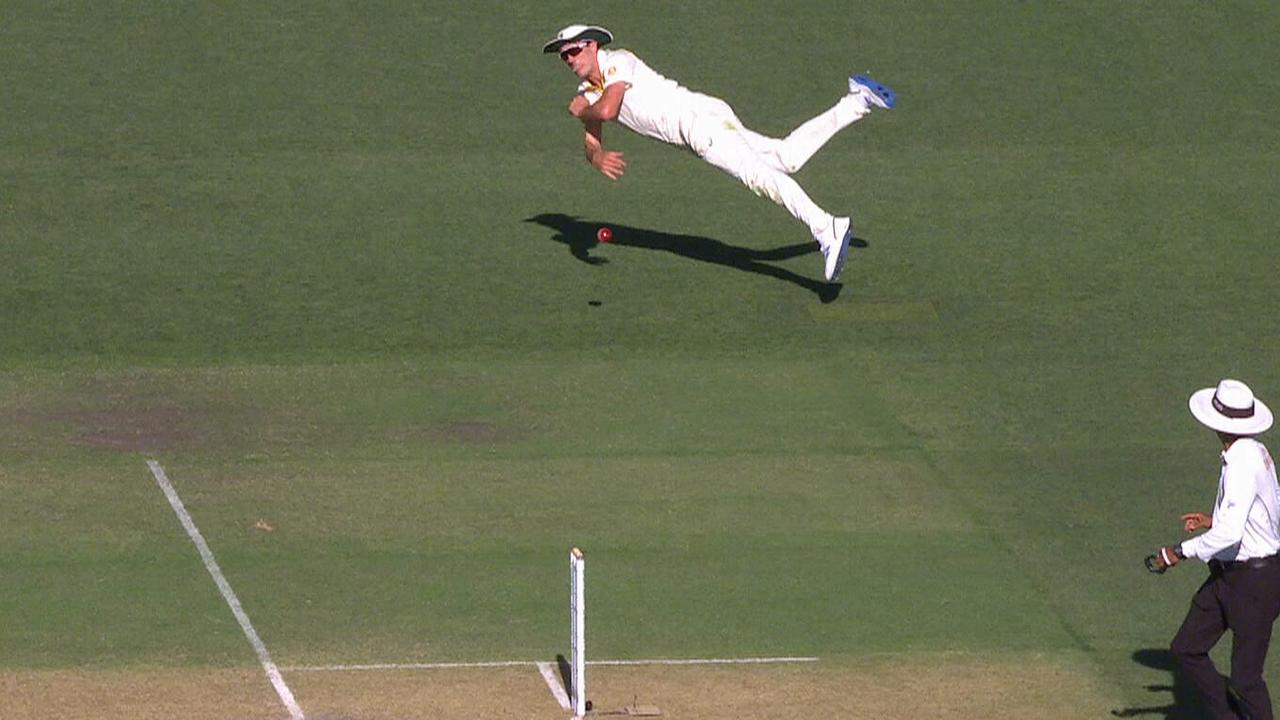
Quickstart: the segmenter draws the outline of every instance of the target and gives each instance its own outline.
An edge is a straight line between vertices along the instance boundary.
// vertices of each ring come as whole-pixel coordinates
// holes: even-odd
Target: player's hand
[[[1189,513],[1182,515],[1185,532],[1192,532],[1202,529],[1207,529],[1212,527],[1212,518],[1206,514],[1197,512],[1195,513]]]
[[[617,180],[625,173],[626,163],[622,152],[601,150],[593,156],[592,164],[603,174],[611,180]]]
[[[568,109],[569,113],[575,117],[581,117],[582,113],[590,106],[590,103],[584,95],[575,95],[569,104]]]

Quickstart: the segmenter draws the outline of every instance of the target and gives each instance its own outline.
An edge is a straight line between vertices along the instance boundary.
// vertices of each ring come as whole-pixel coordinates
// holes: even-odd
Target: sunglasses
[[[583,51],[585,46],[581,45],[575,45],[564,48],[559,54],[562,60],[567,60],[576,56]]]

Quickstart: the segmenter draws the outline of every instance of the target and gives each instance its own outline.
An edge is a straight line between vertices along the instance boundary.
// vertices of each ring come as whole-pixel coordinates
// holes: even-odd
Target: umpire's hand
[[[1212,528],[1213,523],[1211,517],[1203,513],[1195,512],[1182,515],[1183,525],[1185,532],[1193,532],[1202,529],[1207,529]]]
[[[1160,574],[1164,572],[1170,567],[1175,566],[1180,560],[1180,556],[1176,548],[1171,546],[1161,548],[1155,553],[1145,558],[1144,562],[1148,570],[1153,573]]]

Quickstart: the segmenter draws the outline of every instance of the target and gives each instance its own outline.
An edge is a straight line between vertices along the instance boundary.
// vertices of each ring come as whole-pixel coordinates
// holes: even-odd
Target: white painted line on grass
[[[293,666],[284,669],[293,672],[330,672],[420,670],[485,668],[536,667],[544,679],[553,696],[563,709],[572,711],[572,704],[553,663],[540,661],[484,661],[480,662],[403,663],[335,665]],[[586,661],[589,666],[655,666],[736,665],[781,664],[794,663],[812,663],[820,661],[818,657],[749,657],[741,658],[663,659],[611,660]]]
[[[333,665],[291,666],[282,669],[292,672],[335,672],[358,671],[410,670],[489,668],[541,666],[548,663],[537,661],[515,661],[458,662],[444,663],[401,663]],[[818,662],[818,657],[750,657],[742,658],[668,659],[604,660],[586,661],[589,666],[704,665],[729,665],[807,663]]]
[[[808,663],[818,662],[819,658],[815,657],[758,657],[756,658],[715,658],[693,659],[660,659],[638,660],[607,660],[587,661],[586,665],[605,666],[632,666],[655,665],[671,666],[688,665],[728,665],[761,664]]]
[[[538,662],[537,666],[541,674],[545,680],[552,694],[564,710],[572,710],[571,702],[552,663],[546,662]]]
[[[306,720],[303,713],[277,667],[271,659],[266,647],[253,627],[241,604],[219,567],[213,554],[166,475],[165,471],[157,461],[148,459],[147,463],[153,475],[198,551],[207,569],[257,655],[264,671],[293,720]]]
[[[281,669],[292,672],[330,672],[438,669],[494,668],[515,667],[528,667],[537,665],[537,661],[493,661],[491,662],[452,662],[430,663],[395,663],[373,664],[329,665],[305,666],[288,666]]]

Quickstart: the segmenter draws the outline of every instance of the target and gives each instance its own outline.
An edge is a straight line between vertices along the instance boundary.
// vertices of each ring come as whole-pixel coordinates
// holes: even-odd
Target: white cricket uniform
[[[743,182],[750,190],[784,207],[796,218],[807,225],[815,238],[832,223],[832,215],[816,205],[789,175],[797,171],[837,132],[869,112],[864,99],[848,94],[827,111],[801,125],[783,140],[763,136],[744,127],[731,107],[723,100],[690,90],[656,72],[628,50],[598,50],[597,60],[604,79],[603,88],[584,81],[577,90],[593,105],[608,86],[621,82],[628,85],[616,120],[636,133],[687,149]]]
[[[1208,531],[1181,544],[1182,553],[1187,557],[1193,557],[1206,561],[1213,559],[1228,561],[1246,560],[1274,555],[1280,550],[1280,490],[1273,461],[1264,445],[1251,438],[1238,438],[1223,454],[1218,494],[1212,516],[1212,526]]]

